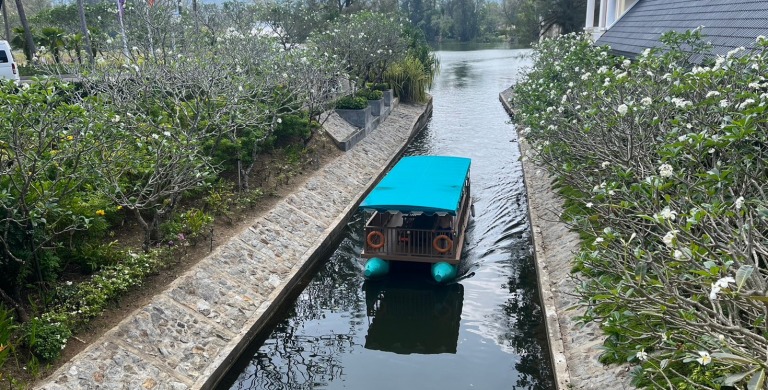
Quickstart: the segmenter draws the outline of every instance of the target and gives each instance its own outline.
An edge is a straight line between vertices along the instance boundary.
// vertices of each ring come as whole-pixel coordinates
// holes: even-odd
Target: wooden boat
[[[467,158],[444,156],[414,156],[401,159],[360,204],[360,208],[367,213],[362,257],[367,259],[365,273],[366,278],[381,276],[388,272],[389,261],[421,262],[432,263],[432,274],[436,281],[441,282],[455,278],[464,242],[466,228],[471,214],[470,179],[469,175],[471,160]]]

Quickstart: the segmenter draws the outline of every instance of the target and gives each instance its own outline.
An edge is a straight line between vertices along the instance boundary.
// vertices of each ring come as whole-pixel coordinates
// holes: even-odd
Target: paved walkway
[[[133,313],[40,384],[43,389],[168,389],[213,388],[222,376],[319,256],[328,251],[363,196],[400,153],[413,133],[425,124],[432,106],[400,104],[380,126],[352,149],[329,163],[267,213],[179,278],[147,305]]]
[[[523,159],[523,166],[534,244],[537,273],[546,319],[549,340],[558,389],[628,389],[633,387],[629,385],[628,365],[606,366],[598,361],[605,336],[595,322],[584,325],[577,323],[576,318],[584,313],[584,309],[578,307],[579,301],[575,295],[578,282],[571,276],[572,261],[579,249],[580,241],[579,236],[560,221],[560,215],[563,210],[563,201],[551,188],[552,178],[546,170],[529,160]],[[508,101],[511,89],[501,93],[500,98],[507,111],[511,113]],[[519,137],[521,155],[525,156],[530,147],[523,137]]]

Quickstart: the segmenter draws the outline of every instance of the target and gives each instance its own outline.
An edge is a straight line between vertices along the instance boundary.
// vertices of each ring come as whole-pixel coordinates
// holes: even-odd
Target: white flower
[[[670,177],[673,175],[674,171],[671,165],[667,164],[662,164],[659,168],[659,173],[661,177]]]
[[[647,360],[648,356],[648,354],[643,350],[640,351],[636,353],[636,358],[641,361],[643,361]]]
[[[766,40],[766,37],[762,35],[760,35],[756,37],[756,42],[759,43],[760,43]]]
[[[744,200],[743,196],[740,196],[740,197],[736,199],[734,203],[734,208],[735,206],[736,210],[740,210],[743,206]]]
[[[754,103],[755,101],[754,99],[748,98],[750,99],[745,99],[740,105],[739,103],[738,109],[741,110],[745,109],[748,106]]]
[[[607,72],[608,68],[607,66],[602,66],[598,69],[597,73],[599,74],[603,74]]]
[[[715,96],[720,96],[720,92],[718,91],[711,91],[707,93],[706,96],[708,98]]]
[[[726,58],[730,58],[742,51],[746,50],[745,49],[744,47],[739,47],[730,51],[726,54]]]
[[[171,137],[171,133],[169,131],[165,131],[164,133],[163,131],[163,135],[165,135],[167,137]]]
[[[652,49],[648,48],[644,50],[641,54],[642,57],[646,57],[650,54],[651,50]]]
[[[748,84],[748,87],[752,89],[759,89],[761,87],[759,83],[755,82],[752,82]]]
[[[157,134],[152,134],[152,136],[151,134],[152,138],[157,139],[159,138],[159,135]]]
[[[134,51],[138,51],[139,49],[135,46],[133,46],[131,50]]]
[[[73,284],[73,282],[71,281],[67,281],[64,283],[68,286],[72,286]]]
[[[120,119],[121,119],[119,115],[114,115],[114,117],[110,120],[114,123],[116,123],[120,121]]]
[[[659,214],[660,217],[664,219],[668,219],[674,221],[676,218],[677,212],[673,210],[672,211],[669,207],[665,207]]]
[[[725,277],[720,279],[713,284],[721,288],[728,288],[729,283],[733,283],[735,284],[736,282],[734,278],[729,276],[730,277]]]
[[[610,164],[610,162],[606,161],[604,161],[601,165],[601,166],[603,169],[607,168]]]
[[[723,108],[728,107],[730,103],[729,102],[727,99],[724,99],[719,102],[719,106]]]
[[[588,72],[584,74],[581,77],[582,80],[588,80],[591,75],[592,74]]]
[[[684,108],[692,105],[692,102],[688,101],[684,99],[678,98],[674,98],[670,100],[675,104],[676,107],[680,108]]]
[[[597,244],[604,242],[604,239],[601,237],[599,237],[595,239],[594,243]]]
[[[674,250],[673,255],[673,256],[676,260],[680,260],[678,259],[682,258],[683,252],[679,250]]]
[[[708,365],[712,360],[710,354],[706,351],[699,351],[700,358],[695,359],[702,365]]]
[[[282,119],[281,118],[277,118],[277,123],[279,123],[277,124],[282,123]]]
[[[652,104],[652,99],[649,97],[643,97],[645,98],[641,99],[641,104],[645,106]]]
[[[622,67],[624,68],[628,68],[630,66],[631,62],[630,60],[626,59],[622,62]]]
[[[617,110],[621,116],[626,115],[627,111],[628,113],[628,108],[626,104],[622,104],[618,106]]]
[[[587,202],[585,206],[588,208],[592,208],[593,207],[593,203],[591,202]]]
[[[662,240],[666,245],[671,247],[673,244],[677,234],[678,230],[673,230],[666,233],[666,234],[662,239]]]
[[[717,294],[724,288],[728,288],[729,283],[735,283],[735,279],[732,277],[726,277],[720,279],[713,284],[711,284],[711,290],[709,296],[710,300],[717,300]]]

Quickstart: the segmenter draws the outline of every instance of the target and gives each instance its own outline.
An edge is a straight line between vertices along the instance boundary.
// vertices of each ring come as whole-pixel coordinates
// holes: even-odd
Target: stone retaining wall
[[[292,194],[283,199],[270,211],[180,277],[146,306],[137,310],[42,382],[38,387],[46,389],[163,389],[214,388],[249,343],[263,328],[292,290],[309,272],[317,261],[330,251],[359,202],[402,152],[409,139],[426,125],[432,109],[431,101],[426,105],[400,104],[380,126],[352,149],[324,166]]]
[[[532,228],[538,283],[543,306],[556,383],[559,389],[631,389],[627,365],[617,366],[605,366],[598,361],[604,337],[596,322],[585,325],[578,324],[575,318],[583,314],[584,308],[577,308],[579,301],[575,295],[577,282],[570,273],[572,266],[571,262],[579,248],[580,240],[577,234],[560,221],[560,215],[563,209],[563,201],[551,188],[552,178],[545,168],[538,166],[526,158],[522,161],[528,202],[528,210]],[[514,115],[508,102],[512,88],[500,93],[500,100],[509,114]],[[525,156],[530,147],[523,137],[518,136],[521,156]]]

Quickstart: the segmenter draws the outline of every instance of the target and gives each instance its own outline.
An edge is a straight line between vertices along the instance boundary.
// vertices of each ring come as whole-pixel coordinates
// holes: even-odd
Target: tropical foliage
[[[767,173],[768,95],[764,71],[768,66],[768,40],[758,36],[755,50],[736,49],[724,56],[710,56],[699,31],[663,35],[664,48],[644,51],[635,61],[609,55],[606,47],[593,47],[587,38],[573,34],[537,45],[534,65],[515,89],[516,121],[535,152],[530,156],[556,176],[556,186],[568,201],[563,218],[580,231],[584,245],[574,261],[574,270],[582,282],[580,292],[586,311],[583,321],[598,321],[607,336],[602,362],[631,362],[637,363],[635,385],[652,388],[764,388],[766,374],[767,328],[766,324],[768,236]]]

